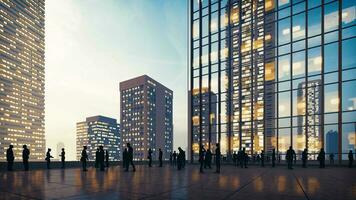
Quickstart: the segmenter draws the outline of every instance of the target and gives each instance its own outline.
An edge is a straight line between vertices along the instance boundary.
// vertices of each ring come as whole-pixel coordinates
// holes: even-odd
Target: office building
[[[203,124],[193,124],[199,116],[204,117],[201,108],[217,106],[217,120],[207,126],[216,126],[218,140],[221,144],[222,153],[230,159],[232,152],[244,147],[249,154],[276,149],[278,153],[284,154],[290,145],[299,152],[306,147],[314,154],[325,146],[325,135],[331,129],[337,130],[338,144],[338,153],[345,153],[350,146],[355,131],[353,127],[356,120],[355,93],[351,92],[356,86],[356,58],[353,54],[356,50],[355,26],[356,10],[355,1],[332,0],[328,1],[284,0],[190,0],[190,29],[189,57],[190,62],[189,73],[190,91],[198,91],[202,93],[205,88],[216,95],[217,101],[203,101],[204,95],[200,95],[198,100],[192,101],[197,97],[191,93],[189,98],[193,104],[188,107],[193,125],[189,131],[191,136],[205,134]],[[193,152],[194,144],[190,144],[190,152]],[[202,113],[198,116],[192,115],[198,111]]]
[[[120,146],[120,127],[116,119],[98,115],[98,116],[89,117],[83,122],[78,122],[76,125],[76,144],[77,160],[80,160],[82,149],[83,151],[83,146],[87,146],[88,156],[89,160],[95,160],[95,155],[97,148],[102,145],[104,148],[104,150],[108,150],[109,156],[109,161],[118,161],[121,155]]]
[[[0,105],[0,160],[6,160],[6,150],[10,144],[14,145],[15,160],[22,160],[22,145],[26,144],[31,152],[30,156],[30,160],[43,160],[45,156],[45,86],[45,0],[31,0],[25,1],[5,0],[0,2]]]
[[[146,160],[148,149],[151,148],[153,152],[153,159],[158,159],[158,149],[161,148],[163,152],[163,157],[165,160],[169,159],[169,155],[173,149],[173,92],[169,89],[146,75],[143,75],[120,83],[120,90],[121,116],[120,120],[122,137],[122,148],[126,148],[126,143],[130,143],[134,150],[134,160]]]

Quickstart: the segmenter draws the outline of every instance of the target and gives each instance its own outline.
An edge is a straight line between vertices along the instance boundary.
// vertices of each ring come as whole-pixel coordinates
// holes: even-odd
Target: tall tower
[[[12,0],[2,0],[0,3],[0,53],[0,147],[0,160],[4,160],[6,150],[10,144],[14,144],[15,159],[22,159],[22,145],[26,144],[31,151],[30,160],[43,160],[45,153],[45,48],[45,0],[39,0],[16,1]]]
[[[173,149],[173,92],[169,89],[146,75],[143,75],[120,83],[121,124],[122,142],[122,148],[126,148],[126,143],[130,143],[134,150],[134,160],[146,160],[148,149],[151,148],[153,152],[153,158],[158,159],[158,149],[161,148],[163,152],[163,159],[167,160]]]

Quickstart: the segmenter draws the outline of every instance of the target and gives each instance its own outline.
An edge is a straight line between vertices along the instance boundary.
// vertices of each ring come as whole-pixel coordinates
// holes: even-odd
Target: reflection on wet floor
[[[205,174],[200,174],[197,166],[189,166],[184,170],[178,171],[168,166],[162,168],[139,166],[136,172],[125,172],[119,167],[111,167],[108,171],[102,172],[91,169],[85,173],[78,169],[54,170],[40,170],[25,172],[21,171],[11,172],[0,172],[0,199],[12,199],[18,197],[28,199],[32,198],[47,199],[79,199],[88,197],[96,199],[115,199],[119,198],[132,199],[216,199],[234,199],[239,198],[264,199],[270,196],[272,200],[279,197],[287,199],[323,199],[323,197],[330,199],[356,199],[356,169],[332,168],[321,170],[316,168],[288,170],[284,168],[263,168],[253,167],[246,169],[235,168],[231,166],[224,166],[221,174],[215,174],[213,170],[206,170]]]

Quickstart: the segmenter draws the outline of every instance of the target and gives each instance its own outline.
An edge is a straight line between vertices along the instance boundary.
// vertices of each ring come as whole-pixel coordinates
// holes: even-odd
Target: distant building
[[[15,160],[22,160],[22,145],[27,145],[31,152],[30,156],[30,160],[44,161],[46,147],[45,140],[45,0],[28,0],[24,1],[6,0],[0,0],[0,110],[0,161],[6,160],[6,150],[10,144],[14,145]]]
[[[150,147],[153,151],[153,157],[158,159],[158,149],[161,148],[163,152],[164,159],[169,159],[169,155],[173,149],[173,92],[169,89],[146,75],[143,75],[120,83],[121,122],[122,144],[122,148],[126,148],[126,143],[130,142],[134,150],[134,160],[143,160],[147,159],[147,152]]]
[[[58,155],[61,155],[62,149],[62,148],[66,148],[65,147],[63,142],[58,142],[60,143],[57,143],[56,149],[56,153],[55,157],[59,159],[60,159],[62,158]]]
[[[112,161],[118,161],[120,158],[120,127],[118,123],[117,125],[117,120],[112,118],[101,116],[86,117],[86,121],[82,122],[78,122],[76,126],[76,139],[77,159],[80,160],[82,148],[86,145],[88,148],[88,154],[89,160],[95,160],[95,154],[96,150],[100,145],[104,146],[104,150],[108,150],[109,154],[109,159]]]
[[[333,130],[331,130],[326,133],[325,146],[326,153],[332,153],[337,154],[338,152],[338,132]]]

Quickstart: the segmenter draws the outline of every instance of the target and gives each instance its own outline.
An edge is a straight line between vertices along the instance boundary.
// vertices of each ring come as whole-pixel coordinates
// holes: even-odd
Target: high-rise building
[[[43,160],[45,156],[45,73],[45,0],[39,0],[18,1],[12,0],[2,0],[0,3],[0,90],[0,160],[5,160],[6,150],[10,144],[14,145],[15,160],[22,159],[22,145],[26,144],[31,151],[30,160]]]
[[[325,144],[325,149],[326,153],[334,153],[334,154],[338,152],[338,135],[337,131],[331,130],[326,133],[325,141],[326,139]]]
[[[188,157],[190,158],[192,152],[196,160],[198,158],[199,152],[199,148],[200,140],[202,140],[202,143],[206,149],[214,149],[217,142],[218,142],[216,126],[213,124],[216,124],[216,117],[217,119],[216,113],[217,109],[216,104],[202,104],[201,112],[197,109],[193,111],[193,117],[191,117],[191,113],[189,113],[189,119],[193,119],[188,123],[188,129],[192,128],[192,122],[194,126],[193,134],[188,134],[188,145],[193,147],[193,152],[188,151]],[[201,94],[199,90],[193,90],[193,102],[198,101],[202,99],[203,102],[209,102],[209,98],[211,102],[216,102],[217,100],[216,96],[213,92],[209,92],[208,88],[203,88]],[[203,125],[202,134],[199,134],[198,126],[201,122]],[[190,98],[188,101],[188,108],[191,104]],[[211,127],[207,125],[212,124]],[[199,96],[202,95],[202,98]],[[201,118],[198,116],[202,116]]]
[[[335,0],[330,1],[284,0],[190,0],[190,57],[190,91],[197,91],[201,93],[208,88],[208,92],[215,93],[217,102],[210,99],[204,101],[204,94],[198,97],[191,93],[190,98],[192,104],[189,108],[191,119],[190,135],[206,135],[204,125],[193,121],[203,121],[193,114],[209,105],[217,106],[217,119],[206,126],[216,126],[218,140],[221,144],[222,153],[230,157],[233,151],[244,147],[250,154],[264,150],[268,152],[274,149],[283,154],[291,146],[298,151],[308,147],[313,154],[325,146],[324,136],[329,128],[336,126],[338,134],[338,153],[343,153],[350,145],[350,141],[342,138],[346,138],[351,125],[356,121],[355,93],[351,92],[356,86],[356,70],[356,58],[351,52],[356,51],[355,25],[356,11],[355,1]],[[189,144],[190,152],[193,152],[194,144]]]
[[[147,157],[147,152],[150,147],[152,149],[154,158],[158,159],[158,149],[161,148],[163,152],[163,158],[167,160],[173,149],[173,92],[169,89],[146,75],[143,75],[120,83],[121,122],[122,148],[126,148],[126,143],[130,143],[134,150],[134,160],[145,160]]]
[[[109,156],[109,161],[119,161],[121,152],[120,149],[120,125],[118,124],[116,119],[111,118],[98,115],[100,116],[95,116],[86,118],[86,121],[82,122],[78,122],[76,126],[76,144],[77,160],[80,160],[81,156],[81,152],[83,149],[83,145],[88,147],[87,153],[88,151],[88,156],[89,160],[95,160],[95,155],[97,148],[102,145],[104,148],[104,150],[108,150]]]

